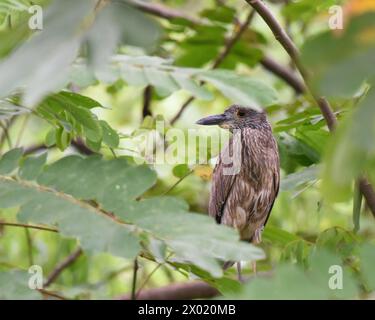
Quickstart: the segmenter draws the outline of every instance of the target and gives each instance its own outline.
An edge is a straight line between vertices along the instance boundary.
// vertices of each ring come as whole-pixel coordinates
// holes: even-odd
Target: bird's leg
[[[259,244],[262,240],[262,233],[264,229],[264,226],[261,227],[256,229],[254,234],[253,241],[254,244]],[[255,276],[257,273],[257,266],[256,261],[252,261],[252,269]]]
[[[241,261],[239,261],[236,263],[237,269],[238,281],[242,283],[244,282],[242,277],[241,268]]]
[[[252,270],[255,276],[256,276],[257,272],[257,265],[256,261],[253,261],[251,262],[252,266]]]

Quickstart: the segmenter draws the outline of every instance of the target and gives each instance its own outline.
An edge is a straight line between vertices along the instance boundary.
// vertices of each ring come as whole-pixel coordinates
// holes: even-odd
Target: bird
[[[264,110],[235,104],[231,106],[221,114],[208,116],[197,121],[198,125],[216,125],[228,130],[232,133],[228,143],[221,151],[213,171],[211,189],[208,209],[209,215],[215,219],[218,224],[222,224],[238,229],[240,240],[256,244],[261,243],[261,234],[267,222],[279,191],[280,177],[280,163],[277,143],[273,135],[271,126]],[[241,269],[241,262],[237,262],[238,279],[242,282]],[[228,261],[224,263],[223,269],[227,269],[236,262]],[[256,265],[254,261],[253,270],[256,274]]]

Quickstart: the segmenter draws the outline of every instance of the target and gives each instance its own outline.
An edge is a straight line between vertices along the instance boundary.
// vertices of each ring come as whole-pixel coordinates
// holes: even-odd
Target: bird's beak
[[[227,119],[225,114],[221,114],[217,115],[212,115],[201,119],[196,122],[196,124],[203,125],[219,125],[224,123]]]

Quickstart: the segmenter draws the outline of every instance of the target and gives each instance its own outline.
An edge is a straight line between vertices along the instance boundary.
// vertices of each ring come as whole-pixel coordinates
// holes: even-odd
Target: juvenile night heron
[[[232,134],[228,144],[221,152],[214,170],[209,205],[209,214],[216,219],[217,223],[228,225],[238,230],[241,240],[251,242],[256,244],[261,242],[261,234],[270,214],[279,189],[280,172],[279,157],[277,144],[272,134],[272,130],[265,113],[251,108],[232,104],[223,114],[209,116],[199,120],[196,124],[205,125],[218,125],[223,128],[231,130]],[[238,276],[241,281],[241,271],[240,262],[237,262]],[[235,262],[228,262],[224,264],[224,268],[230,267]],[[237,161],[237,170],[228,170]]]

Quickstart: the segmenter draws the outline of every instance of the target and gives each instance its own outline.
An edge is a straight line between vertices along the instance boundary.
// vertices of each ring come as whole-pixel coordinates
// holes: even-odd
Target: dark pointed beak
[[[225,114],[221,114],[217,115],[214,115],[203,118],[197,121],[196,124],[203,125],[219,125],[226,121],[227,119]]]

